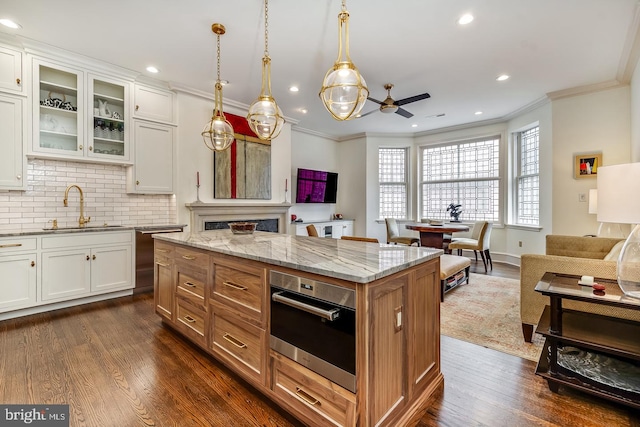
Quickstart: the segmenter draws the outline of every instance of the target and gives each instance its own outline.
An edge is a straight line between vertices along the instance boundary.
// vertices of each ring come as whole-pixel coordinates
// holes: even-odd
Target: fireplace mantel
[[[289,209],[292,205],[288,203],[275,204],[259,203],[204,203],[194,202],[184,204],[190,211],[190,220],[191,230],[195,232],[201,232],[205,230],[204,222],[211,221],[245,221],[261,219],[278,219],[278,229],[280,233],[289,233]]]

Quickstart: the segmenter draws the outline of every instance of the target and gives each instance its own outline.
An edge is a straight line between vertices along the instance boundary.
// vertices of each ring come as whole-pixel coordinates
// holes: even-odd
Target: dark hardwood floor
[[[154,313],[152,295],[148,293],[0,322],[0,404],[45,404],[64,403],[70,405],[71,426],[279,426],[300,426],[293,418],[273,405],[265,397],[214,360],[165,327]],[[561,388],[559,394],[552,393],[542,379],[533,374],[536,363],[442,336],[442,368],[445,379],[444,388],[436,394],[432,405],[412,425],[423,426],[640,426],[640,414],[623,406],[596,399],[584,394]],[[494,263],[493,275],[517,278],[518,268]],[[475,272],[484,274],[482,262]]]

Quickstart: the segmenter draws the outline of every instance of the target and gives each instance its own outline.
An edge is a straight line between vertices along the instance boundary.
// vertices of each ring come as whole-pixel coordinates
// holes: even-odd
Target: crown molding
[[[612,89],[617,87],[621,87],[628,86],[628,84],[624,84],[616,80],[612,80],[589,85],[584,85],[557,91],[547,93],[547,97],[553,101],[564,98],[587,94],[596,92],[604,90]]]
[[[515,118],[539,108],[551,102],[551,98],[544,96],[502,117],[506,121]]]
[[[618,81],[624,84],[629,84],[631,80],[640,56],[640,2],[636,3],[635,11],[632,22],[629,28],[621,56],[616,77]]]
[[[297,126],[298,121],[297,120],[293,126],[292,124],[292,131],[296,131],[297,132],[306,134],[331,140],[338,142],[341,140],[336,136],[312,130],[302,127]]]

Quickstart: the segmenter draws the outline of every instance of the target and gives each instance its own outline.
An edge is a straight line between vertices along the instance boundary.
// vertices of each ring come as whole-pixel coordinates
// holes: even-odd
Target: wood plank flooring
[[[152,295],[148,293],[0,322],[0,403],[32,404],[65,403],[70,405],[71,426],[272,426],[284,427],[301,425],[258,392],[214,360],[165,327],[154,313]],[[559,394],[552,393],[542,379],[534,375],[535,363],[447,337],[442,337],[442,367],[446,385],[435,397],[432,406],[411,424],[417,426],[640,426],[640,413],[619,405],[601,401],[584,394],[562,388]],[[494,263],[494,275],[517,276],[518,268]],[[485,272],[481,263],[478,273]]]

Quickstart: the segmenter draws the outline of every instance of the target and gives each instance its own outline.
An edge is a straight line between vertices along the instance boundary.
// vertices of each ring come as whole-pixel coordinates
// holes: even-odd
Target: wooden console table
[[[579,276],[562,275],[553,273],[546,273],[536,286],[535,290],[550,297],[550,305],[545,308],[536,330],[540,334],[546,338],[542,354],[535,372],[547,380],[550,390],[557,392],[560,385],[571,387],[636,408],[640,408],[640,389],[636,387],[640,381],[640,367],[640,322],[637,322],[580,311],[563,309],[562,300],[567,299],[640,310],[640,300],[620,295],[610,295],[605,292],[594,291],[591,287],[577,285]],[[581,357],[587,362],[591,363],[591,368],[578,372],[582,366],[577,369],[568,369],[568,364],[575,368]],[[635,386],[610,380],[617,377],[620,370],[625,370],[624,374],[618,375]],[[607,288],[618,285],[615,281],[596,279],[598,283],[604,284]],[[633,376],[629,377],[629,372],[633,372]]]

